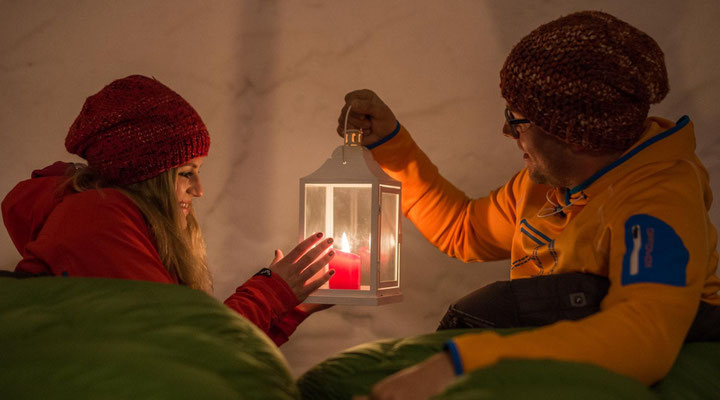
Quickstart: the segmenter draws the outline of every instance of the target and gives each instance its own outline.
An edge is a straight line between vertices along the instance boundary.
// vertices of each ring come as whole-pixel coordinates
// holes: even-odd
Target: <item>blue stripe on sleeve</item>
[[[463,375],[464,371],[458,349],[457,350],[456,344],[451,340],[447,340],[444,345],[444,350],[450,353],[456,375]]]
[[[395,137],[400,130],[401,126],[399,122],[400,121],[398,121],[394,130],[389,135],[374,143],[366,146],[367,149],[371,150],[374,148],[379,146]]]

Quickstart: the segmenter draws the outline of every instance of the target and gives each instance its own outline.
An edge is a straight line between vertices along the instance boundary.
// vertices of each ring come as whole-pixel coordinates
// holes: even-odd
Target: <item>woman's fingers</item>
[[[317,233],[306,238],[284,257],[281,251],[276,250],[272,266],[274,271],[287,283],[301,302],[310,294],[326,283],[334,273],[334,271],[320,272],[334,256],[334,251],[329,250],[334,242],[332,238],[322,240],[323,234]]]
[[[294,263],[298,261],[303,255],[317,243],[321,240],[323,236],[323,232],[319,232],[308,237],[301,242],[291,251],[290,251],[286,257],[290,263]]]
[[[301,271],[314,262],[326,252],[332,246],[333,242],[333,238],[329,238],[319,243],[314,247],[306,252],[297,262],[297,264],[301,269]]]
[[[335,271],[333,270],[329,270],[316,279],[308,282],[304,287],[302,298],[298,298],[301,302],[305,300],[309,295],[318,289],[327,282],[331,278]]]
[[[278,262],[283,258],[283,254],[281,250],[280,249],[276,249],[275,251],[274,258],[271,264],[272,265],[276,264]]]
[[[335,255],[334,251],[331,251],[326,254],[311,264],[301,272],[300,277],[303,282],[307,282],[329,263],[329,262]]]

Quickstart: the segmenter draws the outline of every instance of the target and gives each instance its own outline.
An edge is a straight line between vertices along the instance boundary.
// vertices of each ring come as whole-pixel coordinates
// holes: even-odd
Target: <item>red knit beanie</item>
[[[66,149],[71,153],[79,155],[110,184],[124,185],[149,179],[175,167],[180,166],[194,158],[207,155],[210,143],[208,131],[196,111],[180,96],[157,80],[138,75],[134,75],[113,82],[86,100],[80,113],[70,128],[65,141]]]
[[[583,11],[566,16],[541,26],[522,39],[512,50],[500,73],[502,94],[510,106],[554,137],[588,151],[599,152],[623,151],[639,140],[650,105],[661,101],[669,91],[667,74],[662,51],[651,37],[626,23],[606,13],[594,11]]]

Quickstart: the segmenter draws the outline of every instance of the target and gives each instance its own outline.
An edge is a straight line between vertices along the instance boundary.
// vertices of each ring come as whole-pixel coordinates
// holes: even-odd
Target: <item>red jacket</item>
[[[131,199],[115,189],[92,190],[77,193],[63,185],[69,164],[58,162],[47,168],[33,172],[32,179],[21,182],[2,201],[3,220],[13,242],[23,258],[16,267],[16,271],[53,275],[129,279],[179,284],[177,277],[167,271],[163,265],[156,249],[154,239],[140,210]],[[299,302],[287,283],[280,277],[274,275],[270,277],[255,276],[237,288],[236,292],[226,300],[225,304],[247,318],[265,332],[278,345],[287,341],[289,336],[308,315],[295,307]]]

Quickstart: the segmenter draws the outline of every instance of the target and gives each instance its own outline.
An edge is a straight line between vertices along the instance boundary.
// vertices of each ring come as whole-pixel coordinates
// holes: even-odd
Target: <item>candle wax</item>
[[[347,289],[356,290],[360,289],[360,256],[356,254],[335,250],[335,257],[329,262],[329,268],[336,271],[329,281],[329,289]]]

